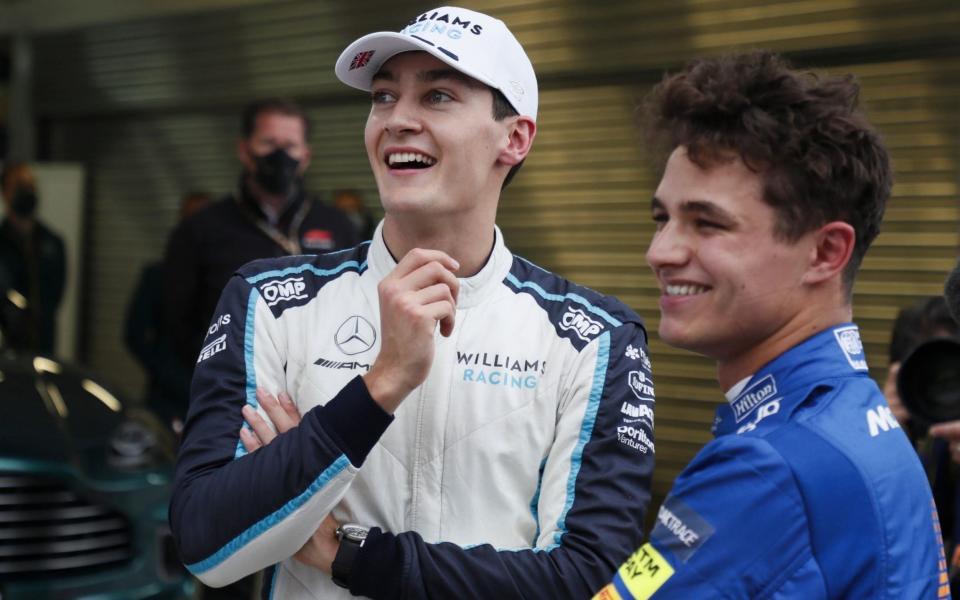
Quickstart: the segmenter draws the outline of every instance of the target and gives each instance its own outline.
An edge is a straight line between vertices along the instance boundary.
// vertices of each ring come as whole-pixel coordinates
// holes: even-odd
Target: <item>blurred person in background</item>
[[[372,238],[376,225],[376,223],[370,211],[364,203],[358,190],[337,190],[333,192],[334,206],[342,211],[352,222],[361,241],[366,241]]]
[[[242,168],[235,191],[179,223],[169,238],[164,261],[164,307],[168,329],[180,360],[192,370],[221,292],[232,274],[241,266],[255,259],[326,252],[351,247],[359,241],[351,222],[341,211],[325,205],[304,189],[303,176],[310,163],[311,153],[308,143],[310,122],[302,107],[288,99],[271,98],[252,102],[243,111],[237,152]]]
[[[925,467],[937,507],[947,555],[951,557],[951,593],[956,597],[959,587],[956,572],[960,565],[960,493],[957,468],[951,459],[950,441],[929,435],[925,425],[918,424],[912,417],[901,399],[897,381],[901,365],[911,352],[928,340],[951,337],[960,340],[960,326],[950,314],[946,301],[942,296],[934,296],[919,301],[912,306],[900,309],[891,332],[888,373],[883,390],[891,411],[916,449]]]
[[[926,435],[926,431],[916,429],[906,408],[901,401],[897,387],[897,378],[902,363],[914,349],[927,340],[940,337],[956,337],[960,331],[960,327],[949,312],[946,301],[942,296],[933,296],[920,301],[899,311],[891,333],[888,370],[883,389],[892,413],[913,441]]]
[[[3,314],[7,335],[6,346],[27,352],[52,355],[55,350],[57,312],[64,294],[66,275],[65,245],[61,238],[37,218],[38,198],[36,184],[30,168],[26,163],[4,164],[0,178],[4,210],[4,218],[0,228],[0,292],[10,304],[4,307]]]
[[[164,304],[163,261],[154,261],[144,267],[127,309],[124,333],[125,344],[144,369],[147,376],[145,403],[169,427],[177,434],[181,433],[187,410],[191,370],[187,368],[174,352],[174,347],[164,314]],[[181,200],[178,222],[183,221],[210,203],[211,195],[205,192],[190,192]]]
[[[859,265],[879,230],[892,183],[889,156],[881,138],[858,107],[859,86],[851,76],[829,77],[793,69],[773,52],[755,51],[693,60],[681,72],[666,76],[649,97],[645,113],[649,139],[669,155],[650,207],[656,229],[646,256],[661,289],[659,333],[665,343],[713,358],[726,401],[717,408],[712,439],[680,473],[661,507],[649,542],[625,562],[596,600],[631,600],[644,598],[949,598],[940,534],[931,492],[919,461],[871,377],[857,326],[852,321],[852,292]]]

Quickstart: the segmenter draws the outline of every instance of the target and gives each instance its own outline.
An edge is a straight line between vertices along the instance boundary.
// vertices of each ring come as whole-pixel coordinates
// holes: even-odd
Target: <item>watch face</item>
[[[357,542],[361,542],[365,540],[368,534],[368,529],[359,525],[351,524],[345,524],[340,527],[344,537]]]

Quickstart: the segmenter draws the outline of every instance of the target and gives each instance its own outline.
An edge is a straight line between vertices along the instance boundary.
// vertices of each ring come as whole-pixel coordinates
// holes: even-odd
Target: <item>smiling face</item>
[[[371,109],[365,129],[365,145],[385,211],[388,215],[425,214],[440,216],[468,213],[478,209],[494,213],[502,182],[511,165],[504,161],[504,152],[508,145],[515,118],[494,121],[492,110],[492,92],[487,86],[465,76],[425,52],[406,52],[393,57],[385,63],[373,80]]]
[[[815,235],[810,233],[791,243],[775,236],[775,211],[763,200],[761,178],[737,159],[704,169],[691,162],[682,147],[672,152],[653,201],[653,216],[657,229],[646,256],[661,286],[659,334],[663,340],[672,345],[701,353],[722,362],[741,359],[745,355],[771,345],[771,340],[792,338],[799,329],[808,295],[803,279],[816,248]],[[786,348],[776,348],[768,360]]]

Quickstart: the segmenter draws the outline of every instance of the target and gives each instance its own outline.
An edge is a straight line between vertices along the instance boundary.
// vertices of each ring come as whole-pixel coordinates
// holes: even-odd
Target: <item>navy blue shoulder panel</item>
[[[516,293],[529,294],[548,315],[556,330],[558,336],[567,338],[579,351],[603,333],[626,323],[634,323],[643,327],[642,320],[634,311],[612,296],[607,296],[588,288],[575,284],[516,255],[510,270],[503,283]]]
[[[366,242],[353,248],[337,252],[315,255],[301,255],[255,260],[242,267],[236,272],[251,285],[256,288],[275,316],[279,317],[286,309],[307,304],[313,299],[325,284],[348,272],[363,273],[367,267],[367,254],[370,244]]]

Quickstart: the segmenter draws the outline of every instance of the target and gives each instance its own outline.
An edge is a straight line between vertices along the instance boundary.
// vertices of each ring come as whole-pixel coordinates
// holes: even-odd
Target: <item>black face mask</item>
[[[261,156],[252,155],[256,169],[253,175],[257,183],[266,191],[273,194],[284,196],[288,195],[297,179],[297,171],[300,161],[291,157],[285,150],[279,148],[271,153]]]
[[[37,204],[37,197],[34,190],[30,188],[18,188],[14,193],[11,204],[11,209],[13,213],[22,218],[28,218],[33,216],[36,210]]]

